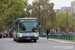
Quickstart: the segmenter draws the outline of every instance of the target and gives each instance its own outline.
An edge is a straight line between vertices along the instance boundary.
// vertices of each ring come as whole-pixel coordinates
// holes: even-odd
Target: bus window
[[[38,32],[38,22],[28,22],[24,23],[19,23],[19,31],[27,31]]]
[[[24,24],[22,23],[19,24],[20,26],[19,25],[20,31],[25,31],[26,29]]]

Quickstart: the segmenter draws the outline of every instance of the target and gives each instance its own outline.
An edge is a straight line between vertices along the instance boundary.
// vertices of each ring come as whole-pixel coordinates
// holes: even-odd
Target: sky
[[[61,7],[68,6],[70,7],[71,6],[71,2],[75,0],[51,0],[49,1],[55,4],[54,7],[54,9],[61,9]],[[32,4],[32,1],[34,0],[28,0],[29,3]]]

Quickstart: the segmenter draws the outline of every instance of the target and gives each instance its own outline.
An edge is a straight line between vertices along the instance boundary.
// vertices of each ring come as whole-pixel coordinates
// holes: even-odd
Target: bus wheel
[[[18,38],[16,41],[19,42]]]
[[[37,40],[34,40],[35,43]]]
[[[13,36],[13,40],[16,41],[16,40]]]
[[[16,41],[16,39],[12,39],[15,41]]]
[[[19,42],[18,38],[16,41]]]

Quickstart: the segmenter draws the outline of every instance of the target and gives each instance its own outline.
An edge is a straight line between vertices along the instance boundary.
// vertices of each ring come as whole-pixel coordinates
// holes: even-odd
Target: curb
[[[55,40],[50,38],[47,40],[51,41],[64,44],[70,44],[75,45],[75,42],[68,41],[58,40],[56,42],[56,38]],[[46,40],[46,38],[38,37],[44,40]]]

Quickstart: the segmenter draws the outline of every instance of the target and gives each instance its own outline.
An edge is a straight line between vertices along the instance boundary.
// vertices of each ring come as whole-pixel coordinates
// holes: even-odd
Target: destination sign
[[[19,20],[19,22],[37,22],[37,20]]]

